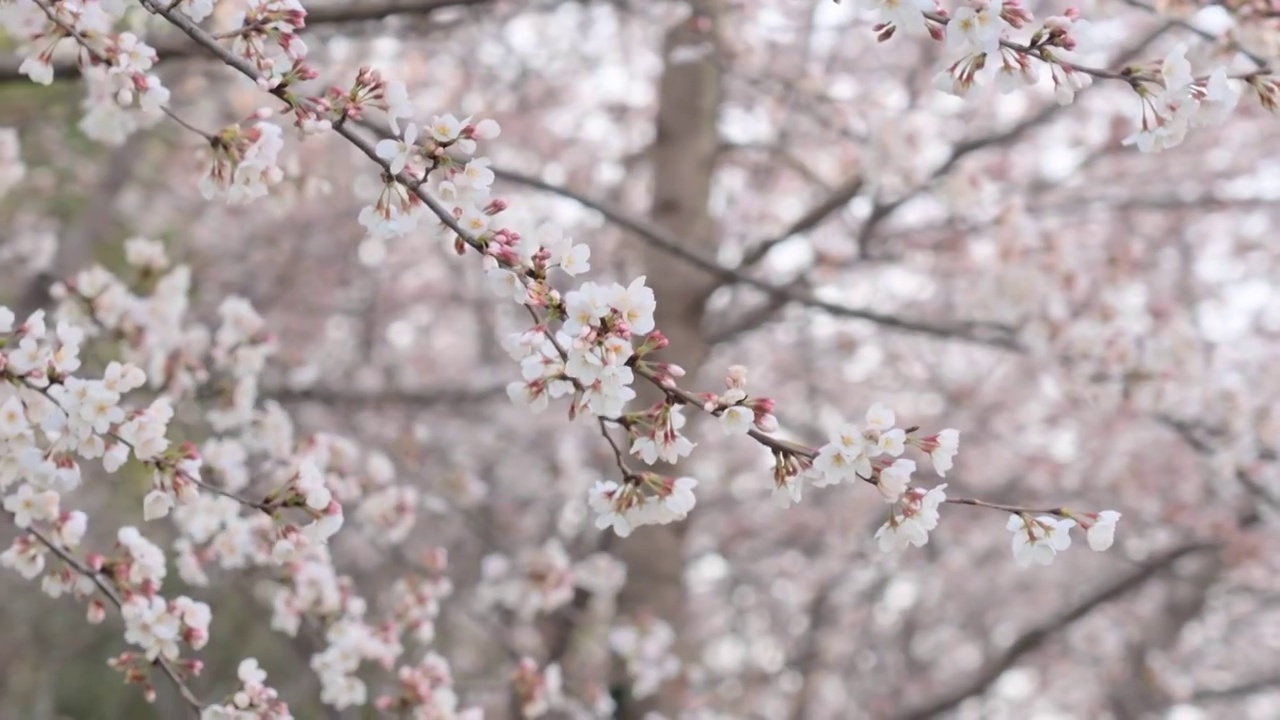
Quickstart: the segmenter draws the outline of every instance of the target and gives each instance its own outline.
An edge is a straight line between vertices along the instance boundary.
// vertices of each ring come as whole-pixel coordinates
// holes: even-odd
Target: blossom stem
[[[104,581],[101,573],[95,571],[79,561],[66,550],[35,528],[26,528],[28,533],[57,556],[69,567],[92,582],[111,602],[119,610],[124,604],[116,591]],[[200,716],[203,704],[186,684],[179,673],[167,659],[158,656],[154,662],[167,675],[196,717]]]

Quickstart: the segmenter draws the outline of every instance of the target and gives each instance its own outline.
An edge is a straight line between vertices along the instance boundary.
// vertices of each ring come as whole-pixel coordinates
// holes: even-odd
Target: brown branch
[[[81,563],[66,550],[33,528],[27,528],[30,535],[56,555],[66,564],[79,574],[89,579],[112,603],[117,609],[121,609],[123,604],[115,590],[102,579],[102,575]],[[183,680],[181,676],[171,663],[162,656],[158,656],[154,662],[167,675],[195,716],[200,717],[203,705]]]

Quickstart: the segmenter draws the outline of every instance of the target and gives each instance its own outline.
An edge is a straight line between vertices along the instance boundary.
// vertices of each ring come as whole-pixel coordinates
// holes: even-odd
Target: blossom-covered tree
[[[20,580],[8,625],[42,627],[41,593],[64,625],[75,602],[99,633],[82,669],[119,675],[163,718],[525,717],[716,718],[1140,717],[1168,712],[1274,717],[1279,649],[1270,639],[1279,387],[1269,371],[1280,311],[1273,284],[1271,166],[1280,16],[1265,3],[1209,5],[864,2],[385,0],[325,5],[283,0],[7,0],[0,13],[12,60],[1,68],[0,196],[8,223],[0,316],[0,483],[13,540],[0,560]],[[31,638],[38,689],[4,688],[16,714],[103,713],[106,704],[51,678],[81,634]]]

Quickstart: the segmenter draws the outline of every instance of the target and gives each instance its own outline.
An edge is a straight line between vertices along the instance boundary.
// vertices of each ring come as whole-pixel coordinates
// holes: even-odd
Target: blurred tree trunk
[[[651,152],[653,175],[652,221],[683,242],[685,247],[706,257],[714,257],[718,238],[708,204],[718,142],[717,120],[721,91],[721,74],[716,29],[721,0],[694,3],[695,17],[668,30],[663,47],[665,65],[660,84],[656,136]],[[670,623],[677,634],[677,654],[685,664],[696,651],[685,632],[684,545],[687,521],[662,526],[644,527],[628,538],[614,543],[615,552],[627,565],[627,581],[618,599],[618,613],[629,618],[646,611]],[[716,286],[716,277],[648,246],[640,253],[642,269],[657,298],[656,325],[670,339],[670,348],[657,357],[680,365],[693,377],[704,363],[712,347],[701,327],[704,303]],[[640,719],[653,710],[668,718],[678,718],[685,689],[684,679],[665,685],[655,697],[637,701],[623,695],[616,716],[621,720]],[[662,398],[654,388],[637,386],[639,397],[635,407],[644,407]],[[658,465],[654,471],[674,475],[675,467]]]

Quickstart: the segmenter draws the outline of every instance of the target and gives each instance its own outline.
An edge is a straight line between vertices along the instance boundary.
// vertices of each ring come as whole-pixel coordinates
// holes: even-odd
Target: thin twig
[[[79,574],[89,579],[112,603],[118,610],[123,607],[123,603],[116,591],[104,581],[102,574],[93,570],[76,559],[69,552],[34,528],[27,528],[26,531],[39,542],[60,558],[65,563]],[[177,669],[163,656],[158,656],[152,663],[157,666],[168,676],[186,703],[198,718],[204,705],[185,683]]]

